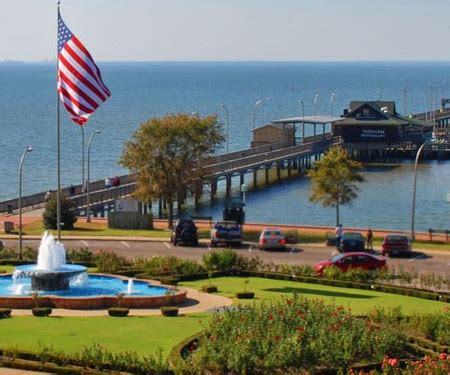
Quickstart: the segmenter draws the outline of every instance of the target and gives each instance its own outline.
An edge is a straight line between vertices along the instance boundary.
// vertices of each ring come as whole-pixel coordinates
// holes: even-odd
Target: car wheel
[[[198,247],[199,245],[198,239],[197,241],[196,239],[193,243],[193,244],[194,247]]]
[[[237,242],[236,245],[237,248],[241,248],[242,247],[242,243],[241,242]]]

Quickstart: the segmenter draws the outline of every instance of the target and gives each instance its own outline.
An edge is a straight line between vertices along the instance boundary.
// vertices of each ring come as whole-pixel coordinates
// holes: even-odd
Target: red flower
[[[269,320],[273,320],[273,314],[269,314],[268,319]]]
[[[439,360],[440,359],[445,361],[447,358],[447,354],[443,352],[443,354],[442,352],[439,356]]]

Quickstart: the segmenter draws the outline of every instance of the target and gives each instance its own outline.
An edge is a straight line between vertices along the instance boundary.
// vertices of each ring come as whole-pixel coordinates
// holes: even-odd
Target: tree
[[[312,183],[310,197],[310,201],[321,203],[325,207],[336,207],[336,225],[340,225],[339,209],[341,205],[350,204],[353,199],[357,197],[357,193],[359,190],[358,184],[365,181],[364,177],[360,173],[362,166],[361,162],[354,161],[349,158],[345,150],[338,146],[330,149],[323,158],[315,163],[315,168],[310,170],[308,173]]]
[[[73,229],[74,225],[77,220],[77,217],[74,211],[73,203],[65,194],[61,194],[60,198],[61,210],[61,220],[63,229]],[[45,229],[57,229],[57,204],[56,193],[52,193],[50,197],[45,206],[45,210],[43,214],[43,221]]]
[[[130,141],[126,143],[121,158],[120,163],[137,176],[137,188],[134,195],[143,202],[149,202],[154,199],[163,198],[167,202],[169,210],[169,228],[173,223],[173,213],[174,201],[183,201],[188,191],[198,192],[199,183],[204,175],[201,159],[213,154],[217,147],[224,139],[217,121],[217,116],[213,115],[202,118],[186,114],[170,114],[164,117],[153,118],[141,124],[140,128],[134,133]]]

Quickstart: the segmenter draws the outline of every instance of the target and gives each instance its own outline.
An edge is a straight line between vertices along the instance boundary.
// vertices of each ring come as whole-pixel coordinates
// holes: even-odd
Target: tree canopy
[[[224,140],[216,115],[202,117],[186,114],[170,114],[163,117],[156,117],[144,122],[132,136],[131,140],[125,144],[120,163],[137,176],[137,187],[135,196],[145,203],[161,197],[166,200],[169,210],[169,225],[172,225],[174,203],[177,199],[184,198],[188,191],[195,192],[199,182],[203,175],[203,171],[200,160],[214,153],[217,147]]]
[[[340,147],[332,147],[323,158],[315,163],[315,168],[310,170],[308,174],[312,181],[310,196],[310,201],[321,203],[325,207],[336,207],[336,225],[340,225],[339,209],[340,205],[350,204],[355,197],[356,199],[359,189],[358,184],[365,181],[363,176],[360,173],[362,166],[361,162],[354,161],[349,158],[345,150]]]

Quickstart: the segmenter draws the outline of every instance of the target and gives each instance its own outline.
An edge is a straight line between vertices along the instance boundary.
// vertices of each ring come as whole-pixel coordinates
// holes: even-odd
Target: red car
[[[411,252],[411,245],[410,241],[408,237],[404,235],[389,234],[385,236],[382,245],[382,255],[386,255],[393,256],[391,255],[410,254]]]
[[[364,270],[373,270],[380,269],[386,267],[386,260],[384,257],[372,255],[364,252],[350,252],[346,253],[339,254],[331,258],[331,259],[319,262],[315,266],[315,270],[318,275],[322,275],[324,270],[326,267],[335,266],[339,268],[344,272],[352,268],[360,268]]]

